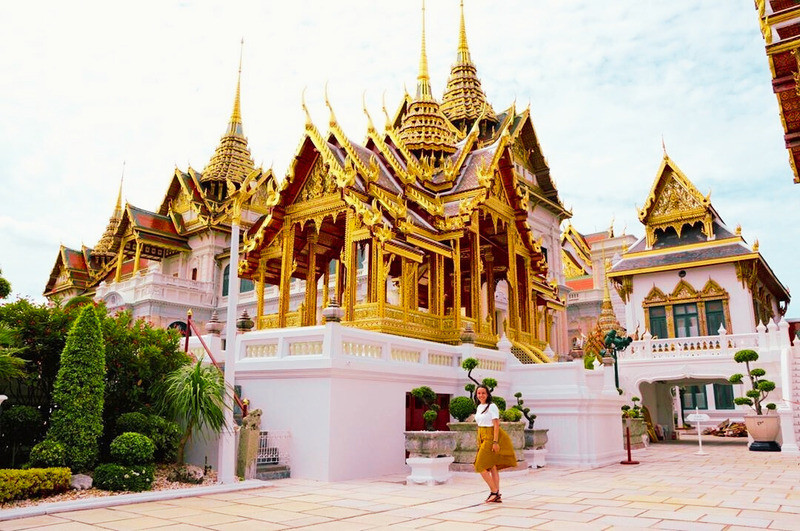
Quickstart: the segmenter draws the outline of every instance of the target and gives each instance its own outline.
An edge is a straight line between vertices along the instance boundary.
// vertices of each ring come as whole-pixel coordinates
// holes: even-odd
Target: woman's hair
[[[491,391],[486,385],[480,384],[476,389],[475,393],[475,397],[476,405],[480,405],[480,402],[477,396],[477,390],[482,388],[486,391],[487,395],[487,399],[485,407],[482,413],[485,413],[493,402],[492,399]]]

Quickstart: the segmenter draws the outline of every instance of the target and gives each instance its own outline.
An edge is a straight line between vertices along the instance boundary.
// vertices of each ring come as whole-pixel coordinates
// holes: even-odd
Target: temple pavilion
[[[469,342],[494,348],[504,332],[520,359],[527,363],[549,361],[544,352],[551,338],[554,314],[566,308],[555,281],[548,281],[548,258],[528,219],[532,202],[554,211],[557,222],[569,216],[562,206],[534,130],[529,110],[495,112],[483,92],[467,43],[462,6],[458,52],[441,103],[433,96],[427,64],[423,10],[422,48],[415,95],[407,95],[392,119],[389,115],[383,132],[378,131],[368,113],[367,141],[359,145],[343,132],[330,105],[330,127],[326,135],[320,132],[307,114],[306,131],[285,179],[279,182],[268,176],[267,184],[278,191],[269,211],[246,232],[239,274],[255,282],[257,295],[268,285],[278,286],[279,300],[276,313],[265,314],[262,302],[257,311],[257,328],[318,325],[322,307],[341,304],[344,325],[451,344]],[[305,299],[297,308],[290,308],[289,289],[293,278],[305,280]],[[496,291],[501,284],[507,296],[507,312],[496,312]],[[366,267],[366,290],[359,290],[358,267]]]

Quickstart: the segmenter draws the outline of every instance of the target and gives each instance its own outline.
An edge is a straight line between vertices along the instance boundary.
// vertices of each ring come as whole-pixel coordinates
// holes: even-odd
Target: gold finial
[[[187,310],[187,315],[190,319],[192,317],[193,313],[191,308]]]
[[[752,249],[754,252],[758,252],[759,250],[759,241],[760,240],[756,239],[753,244]]]
[[[428,100],[432,99],[432,92],[428,70],[426,50],[425,21],[425,0],[422,0],[422,23],[421,46],[421,51],[416,96],[417,100]]]
[[[367,118],[368,122],[367,127],[368,125],[368,131],[372,132],[376,131],[371,117],[367,108],[366,101],[366,91],[362,91],[362,103],[363,111]]]
[[[662,139],[661,137],[662,143],[663,157],[666,158],[667,156],[667,152],[664,139],[664,135],[662,133]]]
[[[114,212],[114,218],[121,218],[122,214],[122,192],[123,188],[124,176],[126,161],[123,161],[122,173],[119,187],[118,196]]]
[[[237,84],[234,105],[230,121],[229,132],[230,134],[241,133],[241,129],[242,121],[240,105],[240,87],[242,67],[243,47],[244,42],[242,38],[240,45],[240,55],[237,80]]]
[[[607,232],[608,234],[608,238],[613,238],[614,236],[614,229],[615,217],[616,216],[612,215],[610,225]]]
[[[382,110],[385,116],[386,120],[386,130],[391,129],[391,119],[386,106],[386,91],[384,91],[382,95]]]
[[[307,87],[304,87],[301,96],[301,106],[304,113],[306,117],[306,128],[309,128],[313,126],[313,123],[308,109],[305,100],[305,95]]]
[[[741,236],[742,232],[742,229],[741,224],[737,224],[735,231],[735,233],[737,236]]]
[[[337,121],[328,96],[328,83],[326,80],[324,92],[325,104],[330,111],[329,126],[334,127],[337,123]]]
[[[460,5],[460,29],[459,34],[458,57],[458,62],[465,63],[471,62],[467,41],[464,12],[464,2],[461,0]]]

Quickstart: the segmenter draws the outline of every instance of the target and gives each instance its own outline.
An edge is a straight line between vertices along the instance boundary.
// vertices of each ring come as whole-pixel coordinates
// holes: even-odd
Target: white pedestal
[[[534,470],[546,466],[546,461],[547,449],[524,449],[523,453],[525,460],[530,468]]]
[[[454,462],[454,457],[450,456],[449,457],[427,458],[406,458],[406,464],[411,467],[411,474],[407,478],[407,485],[433,485],[446,483],[451,479],[452,475],[449,469],[449,465]]]

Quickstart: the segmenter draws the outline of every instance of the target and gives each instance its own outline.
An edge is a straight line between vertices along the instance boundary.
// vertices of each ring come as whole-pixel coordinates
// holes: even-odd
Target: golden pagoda
[[[451,344],[470,342],[494,349],[503,333],[512,344],[512,351],[524,364],[552,361],[544,352],[550,339],[554,313],[564,311],[565,305],[555,282],[548,280],[546,256],[528,221],[531,200],[545,207],[559,220],[570,216],[562,206],[537,139],[528,109],[519,112],[513,107],[495,116],[488,104],[482,106],[482,116],[494,116],[497,128],[479,128],[480,116],[463,138],[432,96],[426,56],[423,6],[422,50],[415,98],[406,97],[395,120],[388,123],[383,133],[378,132],[365,108],[368,120],[367,139],[363,145],[355,144],[342,130],[331,108],[329,132],[318,131],[306,108],[306,130],[284,181],[269,177],[266,184],[276,191],[272,206],[245,234],[239,275],[254,280],[258,294],[268,285],[278,286],[278,312],[264,315],[263,296],[258,305],[257,327],[261,329],[319,325],[322,321],[321,310],[332,301],[342,304],[342,325]],[[305,281],[304,302],[292,307],[290,293],[293,279]],[[504,314],[495,308],[495,292],[501,284],[508,296],[508,311]]]

